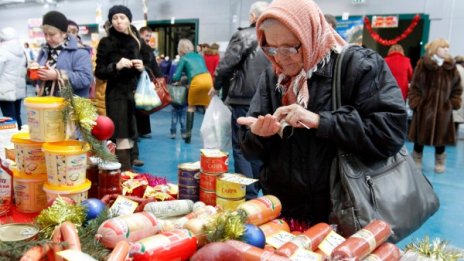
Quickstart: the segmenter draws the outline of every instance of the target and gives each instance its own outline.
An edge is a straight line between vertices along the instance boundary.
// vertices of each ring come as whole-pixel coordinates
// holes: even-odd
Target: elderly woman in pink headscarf
[[[334,65],[337,57],[343,48],[347,45],[326,21],[318,6],[311,0],[274,0],[257,22],[258,43],[274,66],[261,75],[256,93],[251,103],[247,117],[238,118],[238,123],[242,125],[240,138],[242,151],[250,159],[259,159],[264,163],[259,177],[265,194],[273,194],[281,200],[283,208],[282,217],[294,219],[308,225],[328,221],[331,208],[329,184],[330,169],[338,148],[356,154],[367,161],[387,158],[399,151],[405,141],[407,116],[401,93],[383,58],[374,51],[357,46],[353,46],[347,49],[342,64],[341,82],[342,106],[336,110],[332,110],[332,84],[334,76]]]

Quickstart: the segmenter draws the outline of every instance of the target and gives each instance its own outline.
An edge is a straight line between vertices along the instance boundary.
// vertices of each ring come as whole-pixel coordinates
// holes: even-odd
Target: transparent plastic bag
[[[152,81],[151,81],[147,72],[143,71],[137,84],[137,88],[134,95],[135,102],[136,108],[146,110],[148,111],[161,105],[161,101],[158,95],[155,90],[155,87]]]
[[[211,148],[225,150],[231,145],[231,113],[229,109],[221,100],[218,96],[214,96],[211,101],[206,111],[200,130],[203,141],[203,148]]]

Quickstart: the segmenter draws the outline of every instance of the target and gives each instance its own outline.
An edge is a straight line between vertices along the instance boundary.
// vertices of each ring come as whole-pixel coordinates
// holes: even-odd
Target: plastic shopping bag
[[[138,82],[136,91],[134,96],[136,108],[146,110],[148,111],[161,105],[161,101],[155,90],[155,87],[152,81],[151,81],[147,72],[143,71]]]
[[[203,142],[203,148],[227,150],[231,143],[231,113],[229,109],[221,100],[218,96],[214,96],[211,101],[206,111],[201,127],[200,131],[202,136]]]

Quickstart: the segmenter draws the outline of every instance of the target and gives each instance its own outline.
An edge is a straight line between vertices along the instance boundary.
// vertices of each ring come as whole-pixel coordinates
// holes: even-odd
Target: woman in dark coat
[[[455,128],[453,122],[452,111],[461,107],[461,94],[463,90],[461,84],[461,80],[453,58],[448,53],[449,44],[446,40],[439,38],[426,45],[426,55],[420,59],[415,69],[409,93],[409,102],[410,106],[413,111],[413,116],[409,132],[409,137],[414,143],[414,150],[412,155],[418,167],[422,169],[422,152],[425,144],[435,146],[435,173],[443,173],[445,170],[445,146],[455,144],[456,140]]]
[[[342,65],[341,88],[342,106],[334,111],[332,107],[332,84],[334,76],[334,65],[337,55],[346,44],[325,20],[323,14],[315,3],[309,0],[274,0],[260,17],[257,23],[257,35],[259,44],[273,65],[262,74],[257,85],[257,90],[251,102],[247,117],[238,118],[238,123],[242,125],[240,138],[242,151],[248,159],[258,159],[264,162],[259,175],[264,194],[276,195],[282,201],[282,216],[299,220],[307,224],[329,221],[329,213],[331,209],[329,182],[330,167],[338,148],[357,155],[367,161],[383,159],[395,154],[402,146],[406,137],[407,117],[405,106],[398,86],[383,59],[374,51],[357,46],[347,49]],[[283,125],[288,125],[284,132],[279,131]]]
[[[116,153],[118,158],[122,165],[122,170],[129,170],[131,167],[131,149],[135,146],[134,141],[137,136],[137,129],[135,117],[135,109],[134,92],[136,88],[138,80],[145,67],[151,64],[150,59],[149,48],[139,36],[137,30],[130,24],[132,17],[130,10],[126,7],[121,5],[115,5],[109,11],[108,16],[111,26],[108,32],[108,36],[101,39],[97,49],[97,56],[95,74],[98,79],[107,80],[107,85],[105,93],[105,99],[107,116],[111,118],[115,125],[115,131],[112,138],[116,140]]]

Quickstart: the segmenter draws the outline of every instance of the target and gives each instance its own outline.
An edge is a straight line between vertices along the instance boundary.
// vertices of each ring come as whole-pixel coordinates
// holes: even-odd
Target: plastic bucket
[[[86,179],[87,157],[87,152],[90,148],[88,144],[84,142],[73,140],[53,143],[43,143],[42,149],[45,154],[47,173],[48,179],[48,183],[52,185],[73,186],[79,185],[84,183]]]
[[[47,198],[45,193],[42,188],[44,183],[46,182],[47,176],[45,175],[21,175],[17,169],[13,169],[14,176],[13,180],[15,204],[18,211],[24,213],[35,213],[41,211],[47,207]]]
[[[64,98],[58,97],[28,97],[23,101],[27,111],[27,118],[31,140],[41,142],[56,142],[65,140],[65,124],[63,118],[63,111],[65,103]]]
[[[15,150],[15,156],[17,167],[20,173],[28,175],[38,175],[45,174],[46,172],[45,156],[42,150],[43,142],[35,142],[30,139],[30,133],[21,132],[12,136],[11,140],[14,144]]]
[[[47,199],[50,202],[54,200],[58,196],[70,198],[77,204],[80,204],[84,200],[88,199],[88,191],[91,186],[91,182],[88,180],[84,180],[86,181],[82,184],[74,186],[59,186],[46,183],[43,186],[43,190],[45,191]]]

